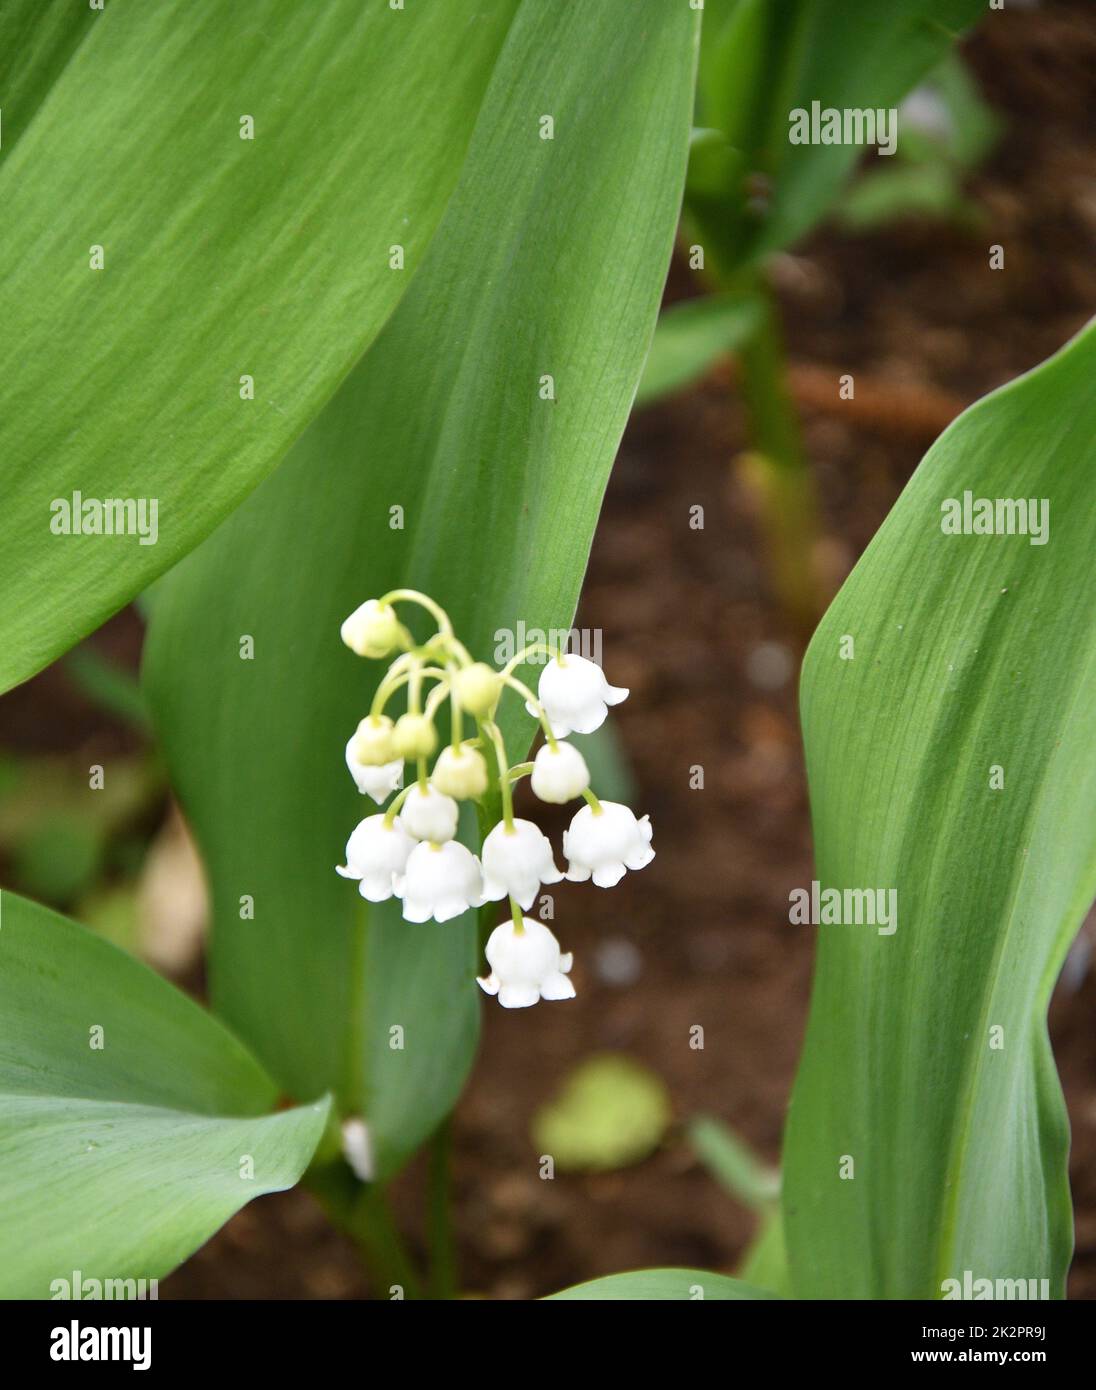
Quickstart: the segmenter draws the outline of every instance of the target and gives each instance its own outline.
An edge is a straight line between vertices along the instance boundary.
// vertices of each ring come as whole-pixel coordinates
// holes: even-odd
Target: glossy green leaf
[[[704,1271],[685,1269],[650,1269],[608,1276],[577,1285],[550,1296],[549,1301],[705,1301],[754,1301],[775,1299],[777,1295],[733,1278]]]
[[[752,295],[717,294],[688,300],[670,307],[660,317],[636,398],[637,407],[646,405],[698,381],[721,358],[733,353],[749,338],[760,322],[762,307],[759,299]]]
[[[292,1186],[306,1166],[324,1128],[327,1101],[271,1115],[278,1094],[271,1080],[221,1024],[143,965],[84,929],[7,892],[0,902],[0,1210],[0,1297],[48,1298],[53,1279],[71,1279],[74,1270],[91,1279],[160,1278],[200,1245],[232,1214],[255,1196]]]
[[[1066,950],[1096,892],[1096,612],[1091,599],[1091,566],[1096,547],[1092,441],[1096,434],[1096,330],[1091,327],[1047,363],[967,410],[934,445],[822,622],[805,660],[801,700],[820,885],[824,888],[896,890],[897,930],[888,935],[869,925],[822,926],[808,1035],[790,1114],[784,1165],[785,1222],[794,1288],[805,1296],[935,1298],[948,1278],[1046,1278],[1052,1295],[1060,1295],[1072,1245],[1066,1167],[1069,1129],[1045,1029],[1048,998]],[[1050,505],[1046,544],[1022,534],[944,534],[945,503],[974,499],[1045,499]],[[853,1178],[838,1175],[845,1155],[855,1163]]]
[[[715,266],[725,274],[764,253],[784,248],[808,231],[825,212],[866,150],[862,144],[791,144],[789,113],[818,101],[820,109],[891,109],[947,51],[957,35],[985,12],[984,0],[887,0],[868,7],[854,0],[741,0],[728,11],[726,0],[716,0],[717,23],[707,26],[698,113],[705,126],[722,132],[736,157],[728,161],[729,177],[720,192],[690,189],[689,214]],[[889,159],[869,154],[870,163],[887,164]]]
[[[17,140],[0,167],[0,226],[7,268],[0,291],[0,437],[6,524],[0,556],[0,690],[28,677],[101,622],[202,539],[266,475],[325,403],[387,318],[417,267],[454,184],[485,83],[512,13],[513,0],[392,8],[340,0],[313,7],[290,0],[205,0],[199,5],[113,0],[98,14],[77,6],[15,7],[3,30],[29,57],[11,98],[1,88],[5,122]],[[51,528],[85,518],[74,494],[93,501],[146,499],[141,535],[58,534]],[[390,248],[403,246],[405,270],[390,269]],[[254,119],[254,139],[240,138],[244,116]],[[254,380],[254,399],[241,398],[243,376]],[[91,269],[93,247],[102,247],[103,269]]]
[[[165,581],[154,603],[145,676],[175,781],[209,867],[214,897],[212,984],[215,1003],[295,1096],[331,1087],[345,1110],[366,1113],[382,1175],[392,1170],[453,1104],[470,1063],[478,1021],[476,921],[408,925],[393,906],[370,911],[334,871],[354,821],[376,809],[353,791],[342,753],[381,672],[341,646],[339,621],[365,598],[408,583],[445,603],[472,652],[489,658],[504,631],[570,626],[605,483],[634,395],[668,264],[684,175],[698,15],[687,6],[648,6],[641,26],[629,0],[548,8],[528,0],[515,19],[489,89],[461,181],[421,273],[375,347],[280,469],[215,536]],[[531,724],[514,698],[502,718],[515,758],[529,745]],[[541,113],[554,116],[554,139],[541,139]],[[239,917],[242,895],[254,897],[254,921]],[[239,659],[244,634],[254,638],[254,660]]]

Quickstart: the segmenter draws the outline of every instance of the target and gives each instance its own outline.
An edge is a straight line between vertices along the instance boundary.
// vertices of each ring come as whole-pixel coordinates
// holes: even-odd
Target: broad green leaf
[[[753,295],[717,294],[686,301],[670,307],[660,317],[637,394],[636,406],[643,406],[693,383],[705,374],[718,359],[734,352],[750,337],[760,322],[762,308],[760,300]]]
[[[890,110],[941,57],[959,33],[985,12],[984,0],[888,0],[868,7],[855,0],[739,0],[727,17],[725,0],[717,0],[718,21],[707,36],[699,108],[705,126],[720,130],[739,157],[728,166],[736,172],[718,196],[704,190],[689,198],[690,216],[714,264],[725,274],[766,252],[778,250],[798,239],[824,214],[866,147],[852,144],[791,144],[789,113],[818,101],[820,108]],[[888,159],[870,154],[871,163],[887,164]]]
[[[705,1301],[754,1301],[775,1299],[777,1295],[733,1278],[704,1271],[684,1269],[650,1269],[608,1276],[577,1285],[550,1296],[547,1301]]]
[[[333,1088],[344,1111],[366,1113],[382,1176],[393,1169],[454,1103],[474,1051],[479,1009],[475,915],[444,924],[410,925],[391,907],[373,912],[334,871],[354,821],[376,809],[355,794],[343,761],[344,744],[364,712],[381,670],[352,656],[338,639],[339,621],[365,598],[406,583],[432,594],[449,609],[463,639],[482,657],[517,626],[569,628],[606,479],[633,399],[667,268],[684,177],[698,15],[687,6],[648,6],[641,26],[629,0],[549,7],[527,0],[516,17],[491,82],[458,189],[413,286],[376,345],[283,465],[206,545],[166,580],[154,604],[146,663],[147,684],[176,785],[209,867],[214,897],[212,985],[216,1005],[294,1096]],[[515,698],[502,719],[515,758],[528,746],[532,726]],[[554,116],[554,139],[540,138],[540,114]],[[240,920],[242,895],[254,897],[254,920]],[[254,660],[239,659],[244,634],[254,638]]]
[[[822,926],[808,1033],[791,1109],[784,1161],[784,1211],[793,1285],[800,1296],[937,1298],[949,1278],[1046,1278],[1060,1296],[1072,1245],[1066,1167],[1069,1128],[1046,1034],[1046,1007],[1059,967],[1096,890],[1096,621],[1089,576],[1096,547],[1092,441],[1096,433],[1096,329],[1090,327],[1047,363],[967,410],[933,447],[822,622],[806,656],[801,698],[819,881],[823,888],[896,890],[898,927],[890,936],[869,925]],[[1020,534],[944,534],[945,503],[973,499],[1047,499],[1050,525],[1045,545]],[[851,1179],[838,1176],[844,1155],[856,1165]]]
[[[0,162],[8,158],[52,86],[84,38],[92,32],[100,16],[87,4],[74,3],[70,0],[5,0],[0,7],[0,113]]]
[[[24,680],[101,622],[201,540],[271,469],[325,403],[388,317],[415,270],[453,187],[485,84],[512,12],[513,0],[407,7],[334,0],[317,7],[290,0],[205,0],[193,5],[111,0],[102,13],[47,5],[33,23],[24,4],[5,20],[4,36],[25,42],[29,68],[13,92],[16,143],[0,167],[0,224],[6,271],[0,291],[0,441],[6,514],[0,580],[5,601],[0,633],[0,690]],[[142,535],[55,534],[76,493],[91,501],[147,499]],[[393,245],[404,247],[404,271],[389,268]],[[254,139],[240,138],[244,116],[254,119]],[[103,248],[103,269],[92,269],[92,247]],[[254,399],[241,398],[245,375],[254,382]]]
[[[291,1186],[299,1178],[322,1134],[327,1101],[272,1115],[278,1092],[267,1075],[220,1023],[136,960],[46,909],[6,892],[0,902],[0,1247],[0,1297],[49,1298],[51,1281],[79,1271],[87,1278],[159,1278],[181,1261],[252,1197]]]
[[[532,1122],[532,1139],[539,1152],[551,1155],[559,1171],[616,1169],[646,1159],[660,1144],[672,1119],[670,1097],[664,1082],[650,1069],[624,1055],[606,1054],[585,1059],[568,1078],[558,1095],[538,1110]]]

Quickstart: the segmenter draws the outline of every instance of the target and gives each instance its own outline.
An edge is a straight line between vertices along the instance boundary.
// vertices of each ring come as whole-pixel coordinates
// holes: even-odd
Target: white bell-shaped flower
[[[400,812],[400,817],[409,833],[419,840],[443,843],[453,839],[456,834],[459,815],[459,808],[457,802],[428,783],[425,793],[417,783],[410,790]]]
[[[351,834],[346,847],[346,865],[337,867],[337,872],[344,877],[359,880],[359,890],[362,896],[371,902],[382,902],[393,896],[395,876],[403,872],[416,843],[396,817],[389,825],[384,814],[376,814],[361,821]]]
[[[534,822],[516,818],[510,828],[503,821],[495,826],[483,842],[482,853],[485,898],[490,901],[497,901],[509,895],[515,898],[523,909],[531,908],[540,885],[560,882],[564,876],[554,863],[552,848],[548,839]]]
[[[346,748],[346,763],[359,792],[370,795],[379,805],[400,785],[404,765],[401,759],[380,766],[364,765],[356,759],[356,734],[348,742]]]
[[[547,744],[543,745],[535,756],[531,777],[532,790],[539,799],[548,803],[563,804],[580,796],[589,787],[590,777],[587,765],[582,755],[574,745],[561,741],[553,748]]]
[[[656,855],[650,845],[652,830],[648,815],[638,820],[629,807],[616,803],[602,800],[599,811],[586,805],[577,812],[563,838],[563,849],[568,862],[567,879],[582,882],[592,877],[596,886],[609,887],[616,885],[628,870],[638,870],[647,865]]]
[[[588,734],[600,727],[607,716],[607,706],[618,704],[628,696],[628,689],[609,685],[600,667],[587,659],[573,654],[565,654],[548,662],[540,676],[538,694],[555,736],[562,739],[572,732]],[[538,713],[527,703],[529,714]]]
[[[572,953],[562,953],[555,935],[541,922],[525,917],[520,933],[513,921],[502,922],[492,933],[484,951],[492,972],[486,977],[478,977],[477,982],[487,994],[496,995],[503,1006],[509,1008],[529,1007],[541,1000],[561,1000],[575,997],[574,985],[568,977],[573,961]]]
[[[432,918],[440,922],[447,921],[484,902],[480,861],[464,846],[454,839],[442,844],[423,842],[417,845],[408,857],[404,873],[396,878],[394,885],[396,894],[404,899],[403,917],[406,921],[423,922]]]

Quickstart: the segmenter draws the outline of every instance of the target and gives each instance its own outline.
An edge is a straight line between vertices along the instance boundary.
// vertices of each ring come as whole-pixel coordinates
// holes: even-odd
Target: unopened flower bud
[[[432,722],[421,714],[406,713],[397,720],[393,733],[393,745],[398,756],[409,760],[431,756],[437,745],[437,734]]]
[[[389,605],[371,598],[359,606],[341,625],[340,634],[344,643],[359,656],[377,659],[388,656],[399,644],[401,628],[395,610]]]
[[[584,757],[573,744],[561,741],[553,748],[549,743],[542,746],[535,757],[531,778],[532,790],[539,799],[548,803],[563,804],[581,795],[590,786],[590,776]]]
[[[489,715],[497,700],[501,687],[500,674],[484,662],[477,662],[457,672],[454,677],[453,684],[460,706],[476,717],[483,718]]]
[[[476,749],[460,746],[445,748],[437,758],[431,776],[432,784],[444,794],[457,800],[472,799],[483,795],[488,786],[488,770],[484,758]]]
[[[352,758],[363,766],[379,767],[392,762],[396,756],[393,738],[393,724],[391,719],[383,715],[370,715],[360,721],[352,742]]]

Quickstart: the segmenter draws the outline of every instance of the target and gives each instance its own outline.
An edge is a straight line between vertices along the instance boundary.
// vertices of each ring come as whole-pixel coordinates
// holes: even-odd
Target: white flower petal
[[[408,859],[404,873],[395,880],[395,892],[404,899],[403,917],[409,922],[423,922],[432,918],[438,921],[450,920],[484,901],[480,862],[465,846],[454,840],[441,844],[423,842],[414,847]]]
[[[567,878],[572,881],[584,881],[591,877],[597,886],[610,887],[619,882],[627,869],[638,870],[650,862],[656,856],[650,845],[652,832],[648,816],[638,821],[629,807],[603,800],[598,814],[591,806],[585,806],[577,812],[563,838],[564,853],[568,860]]]
[[[626,688],[609,686],[599,666],[583,657],[569,654],[548,662],[542,672],[538,687],[538,694],[556,738],[564,737],[571,732],[590,733],[599,728],[606,718],[607,706],[621,702],[629,693]]]
[[[417,783],[410,790],[400,812],[400,818],[409,833],[420,841],[429,841],[440,844],[453,839],[456,834],[459,816],[459,808],[457,802],[428,783],[425,793]]]
[[[409,856],[415,847],[415,842],[396,817],[389,826],[384,814],[376,814],[361,821],[351,834],[346,847],[346,866],[336,866],[336,871],[343,877],[359,880],[362,895],[372,901],[383,901],[392,896],[394,877],[403,872]]]
[[[507,1008],[529,1007],[541,999],[559,1000],[575,997],[574,985],[566,976],[572,961],[570,953],[562,956],[556,936],[542,923],[525,916],[520,932],[512,921],[501,923],[492,933],[484,950],[492,972],[477,981],[488,994],[497,994],[500,1004]]]
[[[550,842],[534,823],[518,818],[510,828],[502,822],[495,826],[485,839],[482,850],[485,896],[490,901],[497,901],[508,895],[513,896],[525,910],[530,908],[542,883],[557,883],[564,877],[555,864]]]

